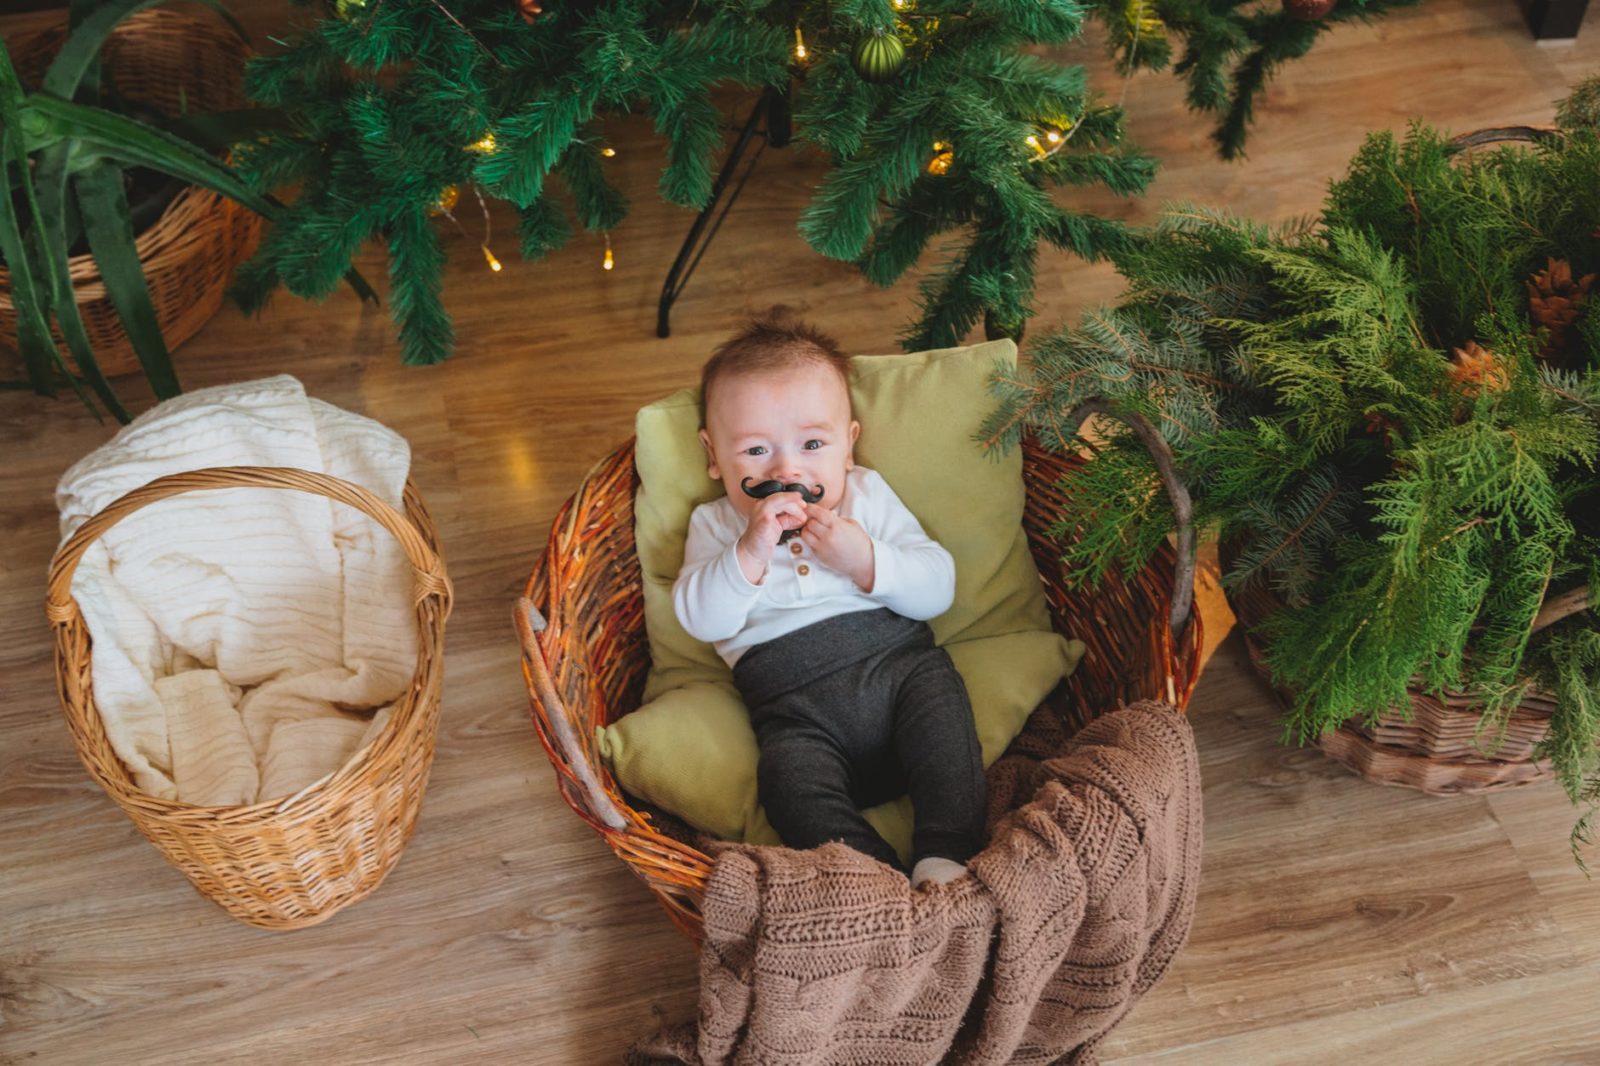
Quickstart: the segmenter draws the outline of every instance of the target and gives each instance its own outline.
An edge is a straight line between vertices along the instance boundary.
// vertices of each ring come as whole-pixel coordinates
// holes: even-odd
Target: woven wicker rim
[[[1552,702],[1550,694],[1537,691],[1512,711],[1502,726],[1506,742],[1496,745],[1496,735],[1485,734],[1489,749],[1464,750],[1455,734],[1467,732],[1465,723],[1481,721],[1482,713],[1465,694],[1447,692],[1443,701],[1427,691],[1421,677],[1414,677],[1409,686],[1412,702],[1409,712],[1384,712],[1371,732],[1350,721],[1324,733],[1316,743],[1324,753],[1359,776],[1376,783],[1411,788],[1432,795],[1487,792],[1549,778],[1555,773],[1548,762],[1533,759],[1532,750],[1548,731]],[[1264,619],[1284,606],[1267,589],[1255,588],[1227,593],[1240,623],[1252,666],[1285,709],[1294,703],[1295,692],[1276,683],[1266,662],[1267,645],[1257,631]]]
[[[135,246],[139,259],[147,272],[182,263],[189,259],[196,228],[221,206],[232,202],[211,191],[194,186],[185,186],[175,197],[155,222],[137,236]],[[93,254],[88,252],[69,258],[69,271],[78,303],[107,298],[107,291]],[[0,310],[13,311],[14,305],[10,298],[9,272],[0,265]]]
[[[554,519],[547,544],[514,611],[533,720],[565,801],[651,889],[676,927],[697,943],[704,933],[700,909],[714,860],[694,847],[655,828],[649,814],[633,807],[599,757],[592,730],[637,707],[645,667],[642,578],[632,540],[632,502],[637,483],[632,439],[594,466]],[[1023,441],[1024,481],[1027,487],[1024,525],[1054,623],[1059,627],[1067,615],[1079,620],[1090,652],[1064,685],[1073,694],[1069,714],[1092,717],[1124,701],[1158,697],[1185,708],[1198,679],[1202,633],[1200,618],[1175,619],[1173,582],[1187,572],[1192,593],[1193,559],[1180,560],[1169,546],[1126,582],[1109,578],[1083,597],[1066,589],[1057,545],[1043,533],[1063,512],[1058,484],[1087,459],[1083,455],[1051,453],[1030,436]],[[1175,639],[1173,621],[1183,627]]]
[[[49,571],[46,614],[58,633],[86,628],[81,611],[71,592],[72,579],[84,553],[112,526],[139,509],[182,493],[248,487],[305,491],[356,508],[378,522],[399,542],[414,570],[413,606],[419,608],[432,599],[441,621],[451,613],[453,589],[442,560],[426,533],[369,490],[330,475],[293,468],[260,467],[219,467],[167,475],[127,493],[81,525],[56,553]],[[318,793],[343,790],[360,784],[370,764],[387,758],[413,727],[420,701],[407,698],[376,739],[330,775],[288,797],[233,807],[209,807],[162,799],[139,790],[125,771],[121,777],[109,775],[90,763],[89,770],[119,803],[154,814],[174,823],[210,824],[224,810],[231,825],[263,821],[291,814],[316,802]],[[420,658],[411,691],[426,687],[426,674],[435,668],[428,658]]]

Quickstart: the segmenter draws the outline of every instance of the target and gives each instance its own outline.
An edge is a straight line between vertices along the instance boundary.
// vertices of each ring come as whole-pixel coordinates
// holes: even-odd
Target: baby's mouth
[[[741,487],[748,496],[759,500],[778,492],[796,492],[807,504],[817,504],[825,495],[825,487],[819,483],[812,490],[800,482],[784,483],[775,479],[767,480],[751,485],[753,478],[747,477],[741,481]],[[784,544],[799,534],[799,527],[782,531],[778,544]]]

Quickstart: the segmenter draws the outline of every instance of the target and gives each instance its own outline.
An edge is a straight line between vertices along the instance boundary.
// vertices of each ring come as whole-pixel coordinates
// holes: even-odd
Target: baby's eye
[[[766,453],[766,448],[763,446],[756,445],[758,446],[752,446],[746,449],[746,454],[753,456],[758,456]]]
[[[816,450],[823,447],[823,442],[817,439],[812,439],[805,442],[804,447],[807,450]]]

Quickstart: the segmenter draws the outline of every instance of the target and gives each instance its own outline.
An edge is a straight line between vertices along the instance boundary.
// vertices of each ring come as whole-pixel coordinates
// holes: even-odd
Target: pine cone
[[[1525,284],[1528,292],[1530,312],[1535,322],[1547,330],[1544,343],[1536,354],[1537,358],[1548,360],[1558,354],[1565,342],[1565,331],[1578,317],[1595,277],[1591,272],[1574,282],[1569,261],[1547,258],[1547,269],[1537,272]]]
[[[1386,452],[1392,452],[1400,434],[1401,423],[1374,409],[1365,414],[1364,428],[1368,434],[1378,439]]]
[[[1464,348],[1455,348],[1451,377],[1459,392],[1466,398],[1475,399],[1485,391],[1494,392],[1502,391],[1509,387],[1510,381],[1506,366],[1500,358],[1490,350],[1481,346],[1474,340],[1469,340]]]

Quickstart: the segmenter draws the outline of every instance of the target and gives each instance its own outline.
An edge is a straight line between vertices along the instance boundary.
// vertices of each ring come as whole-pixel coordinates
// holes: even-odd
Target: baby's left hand
[[[858,522],[817,504],[806,504],[805,508],[807,519],[799,537],[815,554],[819,562],[848,575],[865,592],[871,592],[875,581],[875,561],[872,540]]]

